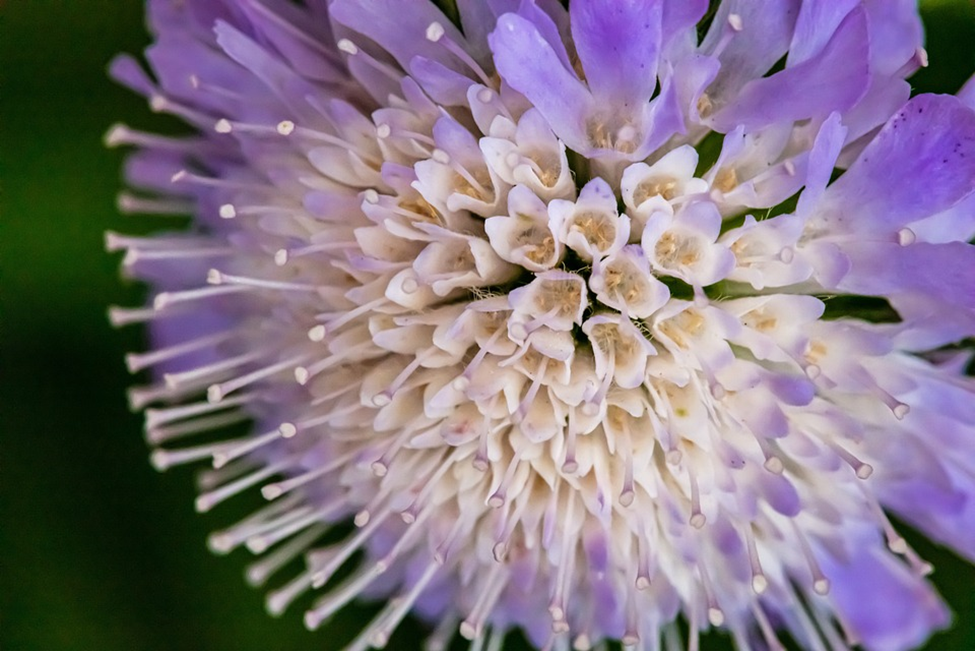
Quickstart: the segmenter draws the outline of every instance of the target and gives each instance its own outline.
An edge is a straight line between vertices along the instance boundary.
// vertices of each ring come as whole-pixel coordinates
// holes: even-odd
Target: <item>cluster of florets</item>
[[[919,354],[975,334],[971,193],[975,187],[975,112],[956,98],[923,96],[910,100],[904,77],[924,62],[915,10],[852,2],[840,10],[722,1],[698,33],[708,2],[577,0],[571,3],[460,1],[459,28],[429,2],[346,1],[150,1],[157,42],[147,54],[158,83],[125,57],[113,66],[117,77],[200,130],[193,137],[169,139],[117,127],[108,140],[138,146],[128,177],[153,195],[123,195],[126,210],[196,214],[192,232],[149,238],[109,235],[109,248],[127,248],[124,267],[156,290],[149,308],[113,311],[115,322],[149,321],[158,348],[128,357],[131,369],[155,368],[157,383],[133,391],[133,402],[145,411],[157,466],[212,458],[197,507],[203,510],[258,484],[269,507],[212,537],[213,549],[273,550],[248,571],[258,585],[301,553],[308,569],[269,596],[269,610],[279,612],[310,588],[326,588],[305,619],[314,628],[359,594],[393,596],[352,648],[381,647],[410,610],[441,623],[429,644],[437,649],[455,633],[496,647],[510,628],[521,625],[537,644],[584,649],[609,638],[651,649],[676,640],[678,615],[687,618],[692,639],[709,626],[727,628],[741,648],[781,648],[774,629],[785,629],[808,646],[904,648],[944,623],[945,612],[923,577],[930,570],[887,520],[886,507],[967,553],[972,553],[974,385],[960,371],[964,358]],[[259,434],[186,447],[171,441],[254,418]],[[881,296],[883,324],[865,310],[825,314],[833,296]],[[330,525],[352,519],[356,528],[344,541],[317,547]],[[862,605],[883,594],[897,621]]]

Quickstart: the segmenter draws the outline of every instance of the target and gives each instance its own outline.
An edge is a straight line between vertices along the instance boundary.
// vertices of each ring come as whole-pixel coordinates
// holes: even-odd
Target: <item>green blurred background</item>
[[[132,381],[122,365],[123,352],[143,346],[138,330],[112,331],[104,317],[107,304],[137,305],[141,289],[118,280],[118,257],[103,254],[103,231],[141,232],[164,226],[164,221],[115,214],[122,152],[105,150],[100,139],[116,120],[141,127],[171,129],[174,124],[148,112],[143,100],[113,85],[105,76],[105,65],[116,51],[139,52],[147,45],[140,1],[129,0],[0,0],[0,242],[3,246],[0,327],[0,483],[0,646],[4,651],[206,649],[210,650],[337,649],[363,622],[369,611],[348,610],[327,631],[311,634],[300,625],[300,607],[277,621],[264,614],[261,591],[247,588],[242,577],[247,551],[222,559],[211,556],[203,543],[208,532],[234,521],[248,506],[237,504],[202,517],[193,513],[193,471],[185,468],[158,475],[148,464],[140,417],[128,412],[124,391]],[[923,2],[931,65],[914,78],[918,91],[954,92],[975,68],[975,9],[969,0]],[[919,550],[938,567],[933,579],[956,612],[956,627],[930,641],[928,650],[975,650],[975,569],[923,540],[914,540]],[[410,622],[394,639],[392,648],[418,649],[419,626]],[[709,639],[707,648],[726,648],[725,642]]]

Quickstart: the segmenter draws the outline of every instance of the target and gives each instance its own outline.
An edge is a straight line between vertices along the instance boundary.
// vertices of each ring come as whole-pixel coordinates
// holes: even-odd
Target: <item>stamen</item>
[[[247,454],[259,448],[274,442],[280,439],[287,439],[292,437],[296,434],[297,430],[293,424],[289,423],[283,423],[278,427],[262,435],[254,437],[240,445],[214,455],[213,462],[213,467],[217,469],[222,467],[231,461]]]
[[[315,607],[304,614],[304,625],[310,630],[315,630],[335,613],[358,596],[381,574],[375,566],[364,566],[354,573],[342,584],[334,589],[322,599],[318,601]]]
[[[807,539],[799,527],[793,519],[791,523],[802,553],[805,558],[813,579],[813,588],[814,592],[820,595],[825,595],[829,593],[830,587],[830,583],[823,573]]]
[[[754,592],[759,595],[763,594],[766,590],[768,586],[768,581],[763,570],[758,553],[756,541],[750,525],[746,525],[743,532],[744,535],[751,568],[752,578],[751,584]]]
[[[286,468],[292,463],[294,459],[286,459],[275,463],[269,464],[246,476],[200,495],[195,499],[195,507],[198,512],[203,513],[208,511],[216,505],[237,494],[261,482]]]
[[[207,282],[211,285],[237,285],[262,289],[269,289],[281,291],[317,292],[320,288],[316,285],[294,283],[264,279],[253,278],[227,274],[215,269],[211,269],[208,273],[207,278]]]
[[[154,429],[161,425],[225,409],[231,407],[243,405],[255,398],[257,394],[242,394],[226,400],[218,404],[207,402],[192,403],[171,407],[145,410],[146,429]]]
[[[170,426],[153,428],[146,431],[146,441],[151,444],[157,445],[195,434],[213,430],[246,421],[250,418],[244,411],[235,411],[208,417],[198,418]]]
[[[245,574],[248,584],[254,587],[262,586],[269,577],[289,563],[300,554],[306,551],[311,545],[328,531],[327,525],[319,524],[311,527],[285,544],[281,546],[272,553],[265,556],[260,560],[248,566]],[[310,588],[310,575],[306,585]]]
[[[261,488],[261,493],[264,498],[269,501],[275,500],[281,496],[299,487],[333,472],[345,466],[358,454],[358,450],[353,449],[332,459],[327,463],[309,470],[304,473],[280,482],[268,484]]]
[[[269,523],[272,528],[275,522],[280,522],[280,514],[290,514],[293,509],[307,509],[307,507],[297,507],[304,499],[297,494],[262,508],[225,530],[212,533],[208,538],[207,545],[216,554],[227,554],[245,541],[250,535],[260,532]]]
[[[490,87],[494,85],[492,80],[475,60],[470,55],[465,49],[456,43],[450,38],[445,36],[445,31],[443,26],[437,22],[432,22],[428,27],[426,31],[426,37],[430,42],[440,43],[450,52],[463,62],[480,80],[484,85]]]
[[[323,587],[332,576],[368,539],[385,520],[390,513],[390,509],[387,505],[381,510],[363,527],[357,530],[355,534],[341,545],[333,558],[324,566],[316,571],[312,578],[312,586],[316,588]]]
[[[422,364],[439,351],[436,347],[431,347],[423,351],[419,352],[413,360],[398,374],[387,388],[372,398],[374,406],[381,407],[390,404],[395,395],[411,377],[416,370],[420,368]]]
[[[162,292],[156,295],[153,301],[153,308],[158,311],[164,310],[175,304],[208,299],[251,290],[251,288],[241,285],[226,285],[215,287],[204,287],[190,290],[186,290],[171,292]]]
[[[207,390],[207,399],[211,402],[219,402],[228,394],[268,377],[296,367],[300,363],[308,359],[309,355],[305,353],[295,356],[256,370],[226,382],[211,385]]]
[[[186,371],[164,374],[163,378],[166,386],[175,389],[187,386],[199,387],[206,383],[198,382],[215,375],[219,375],[238,367],[265,357],[271,352],[269,348],[245,353]],[[209,402],[217,402],[213,400]]]
[[[507,582],[507,566],[502,564],[495,564],[490,569],[487,576],[481,585],[477,599],[470,613],[460,625],[461,636],[468,640],[473,640],[480,635],[488,613],[492,611]]]
[[[125,359],[126,365],[130,373],[135,373],[151,366],[177,358],[186,354],[200,350],[200,349],[217,345],[234,337],[239,333],[235,330],[230,330],[190,340],[186,342],[155,350],[148,353],[134,353],[126,355]]]
[[[493,508],[499,508],[505,503],[506,499],[507,489],[514,477],[515,472],[520,464],[522,451],[515,451],[509,463],[498,487],[488,500],[488,505]]]

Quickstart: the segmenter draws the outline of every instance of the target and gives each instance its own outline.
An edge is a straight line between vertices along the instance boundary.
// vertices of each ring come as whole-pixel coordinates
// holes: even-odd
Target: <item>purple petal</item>
[[[763,75],[787,52],[799,10],[800,0],[726,0],[720,5],[711,27],[699,50],[704,54],[713,54],[726,33],[729,15],[736,14],[741,18],[741,31],[734,34],[725,48],[717,55],[721,63],[721,69],[715,82],[709,89],[708,93],[717,105],[735,96],[744,84]]]
[[[592,112],[593,98],[575,75],[564,67],[556,53],[534,24],[519,15],[507,14],[499,19],[497,27],[488,38],[499,73],[511,87],[526,96],[547,120],[556,134],[572,149],[585,152],[591,148],[585,132],[585,117]]]
[[[959,90],[958,95],[959,99],[967,106],[975,111],[975,76],[973,76],[965,83],[961,90]]]
[[[445,66],[440,61],[420,56],[412,58],[409,69],[410,73],[433,101],[446,106],[467,106],[467,91],[475,82],[468,77]]]
[[[685,30],[694,27],[707,11],[709,4],[708,0],[678,0],[665,3],[663,8],[662,23],[662,36],[665,44],[681,34]],[[693,34],[696,41],[696,29]]]
[[[438,23],[444,30],[444,38],[449,38],[463,47],[466,42],[461,34],[453,24],[433,3],[426,0],[334,0],[329,11],[335,21],[375,41],[394,57],[404,70],[408,70],[410,62],[414,56],[422,56],[436,60],[456,70],[464,70],[461,63],[441,44],[426,38],[427,28],[433,23]]]
[[[871,58],[872,69],[882,75],[896,75],[897,71],[909,61],[923,44],[924,35],[916,0],[865,0],[863,4],[867,12],[869,22]]]
[[[822,562],[824,572],[832,583],[831,597],[853,630],[861,639],[865,647],[874,651],[904,651],[918,647],[933,632],[946,626],[950,618],[947,610],[937,595],[925,581],[911,572],[907,566],[887,553],[876,548],[863,545],[848,563],[838,563],[826,557]]]
[[[865,13],[861,10],[855,10],[846,17],[825,48],[813,58],[766,78],[757,79],[748,83],[731,103],[718,111],[713,119],[714,128],[726,132],[741,124],[748,130],[779,122],[793,122],[808,118],[824,118],[833,111],[843,111],[852,107],[863,95],[869,84],[867,27]]]
[[[875,238],[893,235],[900,227],[949,208],[975,189],[975,113],[952,96],[922,95],[914,98],[893,117],[847,172],[828,188],[818,209],[818,220],[832,233],[869,233]]]
[[[522,0],[516,13],[532,23],[552,48],[567,70],[573,71],[573,67],[565,46],[565,36],[553,17],[553,10],[546,11],[539,7],[534,0]],[[555,8],[562,14],[566,14],[560,5]]]
[[[813,57],[821,51],[842,21],[854,8],[860,4],[859,0],[814,0],[803,3],[796,24],[787,59],[787,67],[794,66]]]
[[[805,189],[800,197],[796,212],[800,216],[804,216],[816,205],[830,180],[837,158],[845,142],[847,130],[841,123],[839,113],[833,113],[822,126],[809,153]]]
[[[851,263],[851,271],[839,282],[839,288],[850,292],[871,295],[890,295],[916,293],[941,302],[945,310],[969,314],[969,321],[975,326],[975,246],[962,242],[942,244],[917,243],[907,246],[884,242],[858,241],[845,243],[842,248]]]
[[[661,23],[663,12],[663,0],[576,0],[570,4],[572,36],[590,88],[598,102],[611,104],[626,112],[632,111],[649,100],[656,86],[656,75],[661,46]]]

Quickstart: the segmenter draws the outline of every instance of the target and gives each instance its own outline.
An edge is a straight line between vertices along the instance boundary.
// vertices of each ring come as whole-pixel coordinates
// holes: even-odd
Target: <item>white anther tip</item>
[[[217,133],[226,134],[231,133],[233,129],[232,125],[230,121],[226,119],[220,119],[215,124],[214,128]]]
[[[377,138],[381,139],[385,139],[391,136],[391,127],[387,124],[384,123],[377,126],[376,131]]]
[[[287,136],[293,133],[296,127],[295,123],[289,120],[285,120],[277,123],[276,129],[279,134],[283,136]]]
[[[494,92],[490,88],[484,87],[479,90],[477,94],[477,98],[481,103],[486,104],[491,102],[494,96]]]
[[[635,493],[631,490],[627,490],[622,492],[619,498],[620,504],[624,507],[628,507],[632,505],[634,500]]]
[[[909,228],[906,227],[899,230],[897,233],[898,244],[901,246],[908,246],[916,242],[916,233]]]
[[[341,51],[345,53],[351,55],[356,55],[359,51],[358,47],[350,40],[346,38],[341,38],[337,43],[337,48]]]
[[[356,514],[354,518],[354,525],[360,528],[364,526],[370,521],[371,515],[368,510],[362,510]]]
[[[891,539],[888,543],[888,548],[894,553],[902,555],[907,553],[908,549],[908,546],[905,539],[901,537]]]
[[[220,402],[223,398],[223,392],[219,384],[215,384],[208,387],[206,395],[207,395],[207,401],[210,403],[216,403]],[[215,466],[216,464],[216,456],[215,458]]]
[[[829,579],[821,578],[814,581],[813,588],[816,593],[820,595],[827,595],[830,590],[830,584]]]
[[[427,39],[432,42],[437,42],[444,36],[445,32],[444,26],[437,21],[433,22],[427,27],[425,35]]]
[[[298,384],[303,386],[307,383],[310,378],[310,374],[308,370],[304,367],[296,367],[294,371],[295,378]]]
[[[286,265],[289,259],[289,255],[288,250],[283,248],[276,251],[273,257],[276,266],[282,266]]]
[[[363,197],[364,201],[368,203],[373,205],[378,204],[379,200],[379,195],[377,191],[373,189],[368,189],[363,192]]]
[[[158,95],[153,95],[150,99],[149,105],[151,110],[154,112],[160,112],[165,110],[168,106],[168,102],[164,96]]]
[[[434,161],[441,164],[446,165],[450,163],[450,157],[448,153],[441,149],[438,148],[433,150],[431,157]]]
[[[171,183],[177,183],[183,180],[188,176],[188,172],[185,170],[181,170],[172,175],[171,180],[170,178]]]
[[[690,525],[696,529],[702,529],[706,522],[706,517],[701,513],[696,513],[691,516],[689,521]]]
[[[767,459],[764,464],[764,468],[768,471],[774,474],[781,474],[784,470],[783,461],[777,457],[772,456]]]
[[[474,640],[478,633],[477,628],[472,624],[466,621],[465,621],[460,624],[459,631],[461,636],[470,641]]]
[[[388,472],[388,466],[381,461],[376,461],[371,464],[371,469],[373,473],[376,477],[384,477]]]
[[[763,574],[753,575],[752,582],[752,588],[755,593],[761,595],[767,590],[768,586],[768,580]]]
[[[902,420],[909,414],[910,410],[910,406],[906,404],[902,403],[898,403],[893,409],[893,414],[898,420]]]
[[[715,607],[708,608],[708,619],[712,626],[719,627],[723,625],[725,621],[725,617],[723,612],[719,608]]]
[[[311,328],[308,332],[308,338],[312,341],[316,342],[320,342],[325,339],[327,334],[327,328],[323,325],[318,325]]]
[[[742,31],[743,27],[743,21],[740,15],[732,13],[728,16],[727,20],[728,24],[734,31],[738,32]]]
[[[269,484],[262,487],[260,491],[264,499],[270,501],[280,497],[283,493],[283,491],[278,484]]]
[[[209,511],[212,507],[213,503],[209,496],[205,495],[201,495],[196,498],[194,504],[195,509],[197,513],[205,513]]]
[[[234,219],[237,215],[235,205],[227,203],[220,206],[219,209],[219,216],[223,219]]]
[[[929,63],[929,59],[927,51],[923,47],[918,47],[915,52],[915,59],[920,67],[924,68],[928,67]]]
[[[170,466],[170,461],[169,454],[164,450],[154,450],[150,457],[150,464],[158,471],[166,471]]]
[[[278,430],[281,436],[286,439],[291,438],[296,435],[298,431],[296,426],[293,423],[287,422],[281,424],[278,428]]]
[[[868,479],[874,472],[874,468],[869,464],[864,463],[857,467],[855,473],[858,478],[862,480]]]
[[[219,285],[223,283],[224,279],[223,274],[219,270],[215,269],[210,269],[207,273],[206,280],[208,284],[213,285]]]

